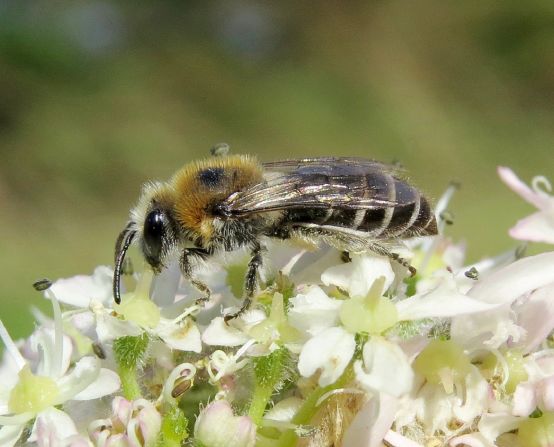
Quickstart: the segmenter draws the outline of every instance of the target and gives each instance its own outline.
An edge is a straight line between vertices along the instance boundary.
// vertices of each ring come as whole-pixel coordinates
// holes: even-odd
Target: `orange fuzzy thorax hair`
[[[213,217],[207,211],[211,204],[225,199],[234,192],[239,191],[262,181],[263,177],[262,167],[255,158],[245,155],[233,155],[222,157],[216,157],[190,163],[186,165],[174,175],[170,182],[176,195],[174,208],[175,216],[181,225],[202,236],[203,240],[209,240],[213,232]]]

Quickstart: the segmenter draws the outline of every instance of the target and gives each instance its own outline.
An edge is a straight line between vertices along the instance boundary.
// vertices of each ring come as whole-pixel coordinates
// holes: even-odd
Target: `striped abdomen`
[[[418,190],[405,182],[385,173],[373,173],[369,175],[360,177],[358,181],[366,183],[365,196],[379,196],[397,204],[389,207],[348,209],[344,207],[334,209],[331,202],[329,208],[320,208],[312,207],[287,209],[281,221],[283,225],[295,226],[305,224],[313,224],[330,228],[344,228],[364,233],[370,238],[375,239],[407,238],[415,236],[432,235],[437,234],[437,226],[435,218],[428,201],[420,194]]]

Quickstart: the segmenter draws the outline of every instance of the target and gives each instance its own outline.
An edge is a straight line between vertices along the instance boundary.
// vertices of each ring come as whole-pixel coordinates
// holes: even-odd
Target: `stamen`
[[[44,291],[50,288],[52,284],[52,283],[49,279],[45,278],[43,279],[37,280],[37,281],[33,283],[33,288],[37,291]]]
[[[457,182],[451,182],[441,197],[438,201],[435,208],[435,214],[438,222],[440,220],[440,216],[446,211],[449,204],[455,192],[460,188],[460,184]]]
[[[174,325],[177,324],[183,320],[188,316],[194,314],[195,312],[203,309],[202,305],[193,304],[195,305],[190,306],[182,313],[171,321],[171,325],[172,323]]]
[[[207,370],[210,377],[213,382],[217,382],[232,369],[232,371],[242,368],[249,360],[245,359],[239,362],[237,361],[252,345],[256,343],[256,339],[249,339],[233,356],[229,356],[224,352],[220,350],[213,352],[207,366]],[[236,365],[236,368],[231,368]]]
[[[0,319],[0,336],[8,353],[9,353],[16,364],[20,371],[27,363],[12,339],[9,334],[2,321]]]
[[[54,318],[54,349],[52,365],[53,367],[52,376],[57,378],[62,376],[63,350],[63,323],[60,305],[54,293],[50,289],[45,292],[45,294],[52,302]]]
[[[181,396],[192,387],[193,383],[193,381],[189,379],[186,380],[181,378],[178,378],[175,383],[175,385],[171,393],[172,398],[177,398]]]
[[[175,403],[175,397],[179,397],[172,395],[176,387],[176,382],[179,381],[177,387],[181,383],[188,381],[192,381],[195,376],[197,370],[195,366],[190,363],[182,363],[174,368],[168,377],[164,385],[163,390],[158,401],[159,403],[162,399],[170,403]]]
[[[532,188],[536,193],[540,195],[547,196],[552,192],[552,186],[548,179],[544,176],[535,176],[532,180],[531,184]]]

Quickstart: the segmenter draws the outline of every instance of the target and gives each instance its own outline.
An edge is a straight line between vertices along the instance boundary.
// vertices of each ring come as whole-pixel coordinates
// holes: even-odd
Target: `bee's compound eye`
[[[161,255],[163,239],[165,235],[165,216],[162,210],[152,210],[147,216],[145,220],[143,234],[146,252],[147,261],[152,265],[157,265],[160,261],[160,255]]]

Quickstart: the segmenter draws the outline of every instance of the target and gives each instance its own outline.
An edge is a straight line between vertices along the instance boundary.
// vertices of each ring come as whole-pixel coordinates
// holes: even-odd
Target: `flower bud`
[[[206,447],[253,447],[255,444],[256,432],[256,426],[248,416],[234,416],[233,411],[230,405],[227,401],[222,400],[213,402],[201,412],[196,422],[194,431],[196,440],[200,442]]]

